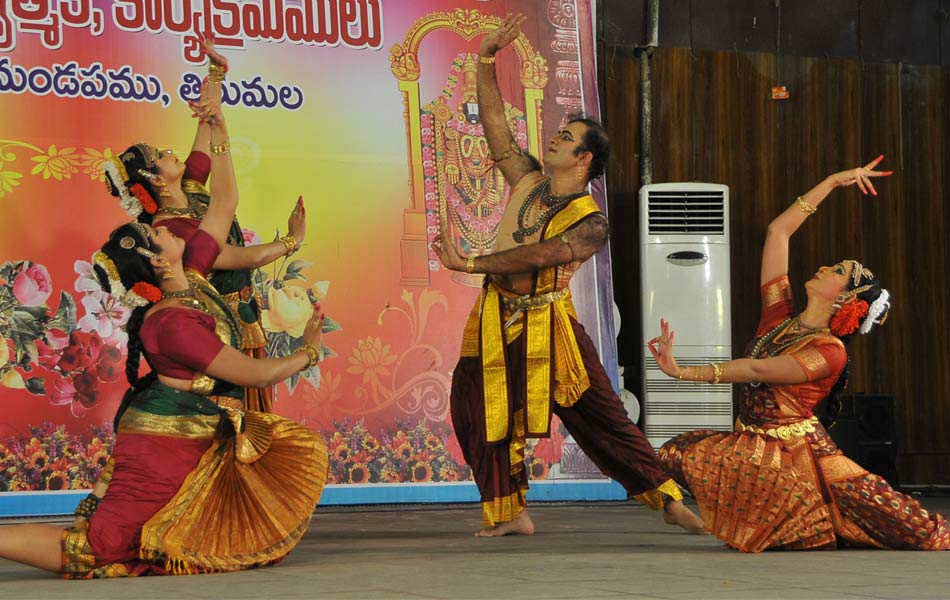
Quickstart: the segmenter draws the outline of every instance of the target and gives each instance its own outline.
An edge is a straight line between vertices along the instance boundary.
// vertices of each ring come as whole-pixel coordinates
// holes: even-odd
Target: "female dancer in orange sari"
[[[847,363],[846,344],[856,332],[866,333],[886,319],[891,300],[872,272],[853,259],[822,268],[805,285],[808,301],[805,311],[795,314],[787,272],[789,238],[835,187],[857,184],[864,193],[876,193],[870,179],[891,174],[874,170],[882,156],[864,167],[834,174],[801,197],[770,224],[762,255],[762,317],[746,358],[700,367],[679,367],[672,354],[675,333],[661,320],[662,335],[648,343],[661,371],[680,380],[741,383],[738,416],[732,434],[705,430],[685,433],[666,443],[660,451],[661,460],[679,483],[693,492],[708,530],[729,545],[743,551],[756,552],[772,548],[811,549],[845,546],[903,549],[940,550],[950,548],[950,528],[943,516],[924,510],[917,501],[892,489],[888,483],[842,455],[812,412],[818,403],[835,392]]]
[[[48,525],[16,525],[0,528],[0,556],[75,578],[110,577],[231,571],[267,565],[282,559],[304,535],[326,479],[328,453],[321,438],[306,428],[274,414],[243,409],[244,388],[269,386],[319,362],[323,319],[318,307],[305,328],[301,350],[284,358],[254,359],[245,354],[239,321],[227,302],[204,278],[225,244],[237,201],[233,167],[227,150],[218,150],[210,158],[216,173],[212,186],[214,196],[198,230],[187,243],[163,226],[153,227],[136,222],[117,228],[95,258],[95,270],[103,288],[134,311],[128,329],[130,350],[126,372],[132,387],[124,398],[116,419],[116,440],[112,463],[92,494],[81,503],[76,523],[69,529]],[[212,121],[212,143],[221,147],[227,134],[218,110]],[[140,351],[153,370],[147,377],[138,378]]]

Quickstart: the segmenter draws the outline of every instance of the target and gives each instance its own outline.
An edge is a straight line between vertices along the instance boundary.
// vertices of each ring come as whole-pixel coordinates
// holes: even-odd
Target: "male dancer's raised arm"
[[[479,113],[491,154],[509,185],[513,186],[527,173],[541,169],[538,162],[524,152],[515,140],[510,130],[506,119],[504,103],[498,83],[494,64],[495,54],[515,40],[521,33],[520,26],[526,18],[521,14],[509,14],[499,27],[485,36],[482,41],[479,52],[480,57],[477,72],[477,90]]]

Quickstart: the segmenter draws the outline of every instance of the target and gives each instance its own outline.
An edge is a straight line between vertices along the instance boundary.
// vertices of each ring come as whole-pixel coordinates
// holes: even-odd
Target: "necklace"
[[[759,354],[765,349],[765,355],[772,357],[779,355],[784,349],[799,342],[811,336],[829,331],[828,327],[820,328],[813,328],[803,325],[804,331],[798,332],[786,338],[784,334],[789,333],[786,329],[794,323],[801,324],[797,317],[793,317],[785,320],[760,338],[755,344],[750,355],[751,358],[765,357]],[[767,345],[774,342],[775,347],[766,349]]]
[[[519,209],[518,218],[518,228],[512,235],[515,242],[521,244],[527,236],[535,234],[543,228],[557,212],[574,199],[587,195],[587,191],[566,195],[556,196],[551,193],[550,186],[550,179],[545,179],[531,191]],[[540,202],[539,211],[534,224],[529,226],[525,221],[529,208],[534,204],[536,199]],[[542,210],[543,205],[548,207]]]
[[[208,312],[207,307],[198,296],[196,289],[190,283],[188,288],[183,290],[162,292],[163,298],[178,299],[183,304],[191,308],[197,309],[203,312]]]
[[[199,203],[192,200],[190,196],[188,198],[188,206],[184,207],[163,207],[157,212],[171,215],[182,216],[194,218],[199,220],[203,218],[208,208],[200,203]]]

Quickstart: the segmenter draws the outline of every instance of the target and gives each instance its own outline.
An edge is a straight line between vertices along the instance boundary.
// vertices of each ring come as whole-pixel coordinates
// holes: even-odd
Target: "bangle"
[[[316,348],[311,345],[303,345],[300,350],[304,352],[308,355],[308,361],[305,367],[300,371],[308,370],[314,366],[319,363],[321,357],[319,352]]]
[[[722,363],[712,363],[713,375],[713,379],[712,384],[719,384],[723,373],[723,367]]]
[[[495,57],[494,55],[490,56],[487,56],[479,55],[479,63],[484,64],[489,64],[487,65],[494,64],[495,62]]]
[[[677,376],[677,379],[681,381],[693,381],[693,374],[692,367],[681,367]]]
[[[210,62],[209,67],[209,80],[213,82],[220,83],[225,80],[225,75],[227,71],[227,67],[223,67]]]
[[[811,205],[804,201],[802,196],[799,196],[796,200],[798,204],[801,211],[807,216],[809,216],[817,211],[816,207]]]
[[[299,243],[293,235],[288,234],[278,239],[279,243],[280,242],[285,246],[287,255],[293,254],[295,252],[299,249]]]
[[[475,258],[477,258],[473,255],[467,258],[466,263],[466,272],[470,274],[475,273]]]
[[[98,507],[101,500],[101,498],[91,493],[79,502],[74,512],[74,516],[82,517],[88,519],[94,514]]]
[[[211,144],[210,146],[210,150],[213,155],[218,155],[225,154],[229,152],[231,147],[229,140],[225,140],[222,144],[217,145]]]

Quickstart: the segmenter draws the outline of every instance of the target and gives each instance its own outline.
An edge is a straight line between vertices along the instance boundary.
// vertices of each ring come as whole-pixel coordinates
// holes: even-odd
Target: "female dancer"
[[[203,277],[224,247],[238,197],[229,154],[217,152],[210,157],[217,176],[212,182],[213,198],[198,230],[188,244],[165,228],[133,222],[117,229],[93,260],[102,287],[134,309],[128,325],[129,345],[127,376],[132,385],[117,415],[113,468],[78,509],[83,518],[67,531],[51,525],[19,525],[0,528],[0,556],[77,578],[230,571],[271,564],[286,556],[305,532],[325,482],[328,455],[321,439],[304,427],[270,413],[242,410],[243,386],[264,387],[318,362],[322,335],[322,312],[317,308],[304,333],[305,345],[299,352],[281,359],[253,359],[241,352],[243,338],[236,318],[225,301]],[[147,377],[137,377],[142,353],[153,370]],[[212,142],[222,131],[212,128]]]
[[[221,86],[228,68],[227,60],[215,51],[213,40],[203,40],[203,47],[210,59],[209,76],[202,85],[200,101],[191,104],[199,123],[191,152],[183,164],[172,152],[142,143],[131,146],[105,167],[111,193],[120,198],[120,203],[132,217],[145,224],[162,225],[187,242],[194,236],[208,207],[210,195],[205,187],[212,170],[214,152],[225,153],[231,149],[227,134],[216,143],[212,139],[211,114],[220,112]],[[256,358],[264,358],[267,341],[260,323],[260,300],[252,284],[252,270],[296,251],[303,241],[306,233],[306,214],[302,197],[299,197],[288,221],[288,234],[277,241],[246,247],[241,227],[235,218],[231,222],[226,244],[222,249],[211,270],[205,274],[239,317],[245,352]],[[249,409],[268,412],[272,409],[273,389],[248,387],[245,391],[245,406]]]
[[[761,273],[762,317],[746,358],[700,367],[680,367],[673,356],[674,331],[661,319],[662,334],[648,344],[662,372],[682,380],[740,384],[739,414],[732,434],[705,430],[684,433],[664,444],[659,455],[676,480],[694,493],[708,530],[741,551],[755,552],[771,548],[808,549],[848,546],[905,549],[947,549],[950,544],[950,530],[944,517],[924,510],[917,501],[892,489],[888,483],[842,455],[812,412],[817,404],[843,386],[847,361],[846,345],[855,333],[865,334],[887,317],[891,299],[872,272],[853,259],[822,268],[804,285],[808,301],[804,311],[795,314],[788,274],[788,239],[834,188],[857,184],[863,193],[877,194],[870,179],[892,174],[874,170],[883,156],[865,166],[832,175],[801,197],[770,224],[763,251]]]

